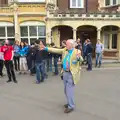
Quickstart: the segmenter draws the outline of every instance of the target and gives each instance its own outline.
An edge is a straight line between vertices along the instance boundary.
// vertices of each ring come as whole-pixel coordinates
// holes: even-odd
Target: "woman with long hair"
[[[21,73],[26,74],[28,69],[27,64],[26,56],[27,54],[27,49],[24,43],[25,42],[21,42],[20,44],[20,48],[19,52],[20,56],[20,72],[18,73],[23,74]]]

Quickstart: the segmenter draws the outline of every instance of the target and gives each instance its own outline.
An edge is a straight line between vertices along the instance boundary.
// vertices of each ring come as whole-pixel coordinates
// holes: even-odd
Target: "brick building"
[[[46,24],[45,20],[46,14],[46,10],[45,8],[46,4],[45,0],[0,0],[0,41],[7,39],[8,39],[14,42],[14,40],[25,41],[27,41],[29,44],[33,42],[37,39],[39,38],[43,40],[47,39],[46,38]]]
[[[49,44],[52,40],[58,46],[60,46],[62,40],[65,40],[71,38],[75,39],[80,38],[83,44],[86,38],[92,39],[90,40],[92,41],[94,48],[97,41],[97,39],[101,39],[105,47],[104,58],[109,58],[120,59],[120,0],[48,0],[47,7],[47,23],[46,21],[47,29],[47,42],[49,42]]]

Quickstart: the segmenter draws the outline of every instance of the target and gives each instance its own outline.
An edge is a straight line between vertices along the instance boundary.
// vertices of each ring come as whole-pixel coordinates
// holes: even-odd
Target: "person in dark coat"
[[[87,70],[90,71],[92,70],[92,55],[93,47],[91,42],[90,39],[87,39],[87,43],[86,52],[87,56],[88,66]]]

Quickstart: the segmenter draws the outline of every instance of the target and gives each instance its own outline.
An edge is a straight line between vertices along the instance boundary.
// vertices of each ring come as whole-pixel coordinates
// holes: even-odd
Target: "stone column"
[[[110,33],[109,45],[109,49],[112,49],[112,33]]]
[[[73,38],[76,42],[77,38],[77,29],[73,29]]]
[[[60,30],[59,32],[58,27],[57,27],[53,29],[52,32],[52,43],[53,41],[56,47],[60,47]]]
[[[14,19],[15,33],[15,40],[17,40],[21,41],[20,36],[20,28],[18,18],[18,7],[16,3],[15,2],[13,6],[14,8]]]
[[[52,33],[51,29],[47,29],[46,27],[46,43],[51,44],[52,40]]]
[[[117,43],[118,47],[117,45],[118,49],[118,57],[120,61],[120,30],[119,28],[118,35]]]
[[[97,29],[97,40],[100,39],[101,41],[101,29]]]

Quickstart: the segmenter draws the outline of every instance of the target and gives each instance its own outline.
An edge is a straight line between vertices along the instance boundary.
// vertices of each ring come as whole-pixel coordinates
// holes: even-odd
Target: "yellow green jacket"
[[[75,85],[80,79],[81,66],[80,62],[84,61],[83,60],[82,56],[80,57],[80,61],[76,61],[78,62],[76,64],[72,64],[72,61],[77,60],[77,54],[79,50],[78,49],[74,49],[70,59],[70,70],[72,74],[74,83]],[[68,53],[67,49],[65,47],[64,49],[50,48],[48,46],[48,51],[54,53],[62,54],[62,62]]]

